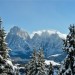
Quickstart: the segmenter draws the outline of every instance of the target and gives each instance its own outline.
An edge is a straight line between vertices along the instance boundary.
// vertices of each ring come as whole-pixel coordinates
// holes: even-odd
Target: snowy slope
[[[59,32],[60,31],[52,30],[43,30],[34,32],[30,35],[25,31],[24,31],[18,27],[17,26],[13,26],[15,27],[11,28],[9,33],[8,34],[6,38],[6,42],[7,42],[9,47],[12,49],[11,54],[11,55],[15,57],[16,56],[22,58],[29,58],[29,57],[31,53],[33,48],[35,47],[37,50],[41,47],[44,49],[45,58],[48,59],[52,59],[48,57],[55,54],[61,54],[62,56],[63,52],[62,49],[63,43],[62,39],[65,39],[66,37],[66,35]]]
[[[52,60],[45,60],[45,63],[48,65],[50,65],[51,62],[53,66],[60,65],[60,64],[55,62]]]

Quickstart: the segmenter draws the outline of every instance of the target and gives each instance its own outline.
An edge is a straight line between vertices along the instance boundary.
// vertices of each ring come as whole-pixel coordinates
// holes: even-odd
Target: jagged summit
[[[27,43],[30,39],[30,38],[29,34],[25,31],[24,31],[17,26],[14,26],[14,27],[10,29],[10,31],[7,36],[6,39],[7,43],[8,41],[8,45],[12,50],[16,51],[15,50],[19,51],[17,50],[21,51],[22,50],[23,51],[29,49],[29,44]]]
[[[61,38],[66,38],[66,34],[64,34],[56,30],[42,30],[38,31],[34,31],[30,36],[32,38],[37,34],[39,36],[49,36],[55,34],[56,34]]]
[[[11,28],[10,31],[11,33],[15,32],[15,33],[21,30],[18,26],[15,26]]]
[[[15,27],[11,28],[9,33],[8,34],[16,35],[19,36],[24,39],[30,38],[28,33],[17,26],[13,26]]]

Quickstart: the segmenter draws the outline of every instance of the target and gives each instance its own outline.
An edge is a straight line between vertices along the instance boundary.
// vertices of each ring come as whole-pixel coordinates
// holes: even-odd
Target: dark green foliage
[[[34,49],[32,56],[32,58],[29,62],[25,67],[26,75],[49,75],[53,74],[53,69],[51,63],[48,71],[48,68],[46,66],[44,56],[43,49],[40,48],[38,53],[37,51],[36,53],[36,49]]]
[[[50,62],[49,71],[48,75],[53,75],[53,66]]]
[[[7,47],[7,43],[5,41],[5,36],[6,34],[4,28],[1,27],[1,18],[0,20],[0,74],[3,75],[12,75],[13,68],[12,67],[7,61],[9,61],[9,57],[8,59],[9,55],[9,48]]]
[[[74,25],[70,25],[70,28],[69,26],[70,33],[69,33],[64,41],[63,47],[64,45],[63,49],[67,54],[67,56],[64,61],[62,65],[61,66],[60,72],[59,75],[75,75],[74,69],[75,65],[75,26]]]
[[[4,37],[5,39],[5,35],[6,33],[4,31],[4,29],[0,29],[0,54],[4,59],[8,57],[8,48],[6,42],[5,44],[5,40]]]

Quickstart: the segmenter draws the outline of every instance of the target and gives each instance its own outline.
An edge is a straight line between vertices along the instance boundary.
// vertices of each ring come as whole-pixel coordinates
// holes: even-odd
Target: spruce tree
[[[41,50],[40,48],[39,52],[36,52],[35,48],[32,55],[32,58],[28,64],[26,65],[28,66],[26,70],[27,70],[26,74],[29,75],[47,75],[47,71],[46,70],[44,56],[42,48]]]
[[[44,49],[40,48],[38,54],[38,75],[46,75],[47,71],[45,66],[45,62],[43,50]]]
[[[11,50],[7,47],[7,43],[5,41],[5,33],[6,35],[4,28],[2,28],[1,24],[2,22],[0,17],[0,74],[3,75],[13,75],[14,74],[13,69],[13,65],[10,59],[9,58],[9,50]]]
[[[28,64],[27,71],[27,75],[36,75],[38,71],[37,68],[37,61],[38,63],[37,58],[38,60],[37,56],[36,49],[34,49],[33,52],[30,62]]]
[[[5,33],[3,28],[1,29],[0,30],[0,54],[4,59],[8,58],[8,50],[9,50],[5,41],[4,36],[5,38]]]
[[[53,66],[51,62],[50,61],[49,70],[48,75],[53,75]]]
[[[60,70],[59,75],[75,75],[75,26],[74,25],[70,25],[69,30],[70,31],[65,40],[64,39],[63,49],[67,54],[66,58],[65,59],[62,63]]]

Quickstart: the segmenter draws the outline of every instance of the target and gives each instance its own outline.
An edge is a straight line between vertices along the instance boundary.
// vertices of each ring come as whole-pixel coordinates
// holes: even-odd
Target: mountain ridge
[[[33,31],[30,35],[30,36],[32,39],[34,35],[37,34],[40,36],[41,36],[43,32],[44,34],[46,32],[50,34],[48,35],[54,34],[58,34],[59,36],[60,37],[65,39],[66,38],[66,34],[64,34],[56,30],[51,30],[53,29],[49,30],[43,30]]]
[[[20,27],[14,26],[15,27],[11,28],[9,33],[8,34],[6,38],[6,42],[7,42],[9,47],[12,49],[11,53],[10,54],[12,58],[12,56],[16,57],[20,57],[24,59],[25,57],[25,59],[30,58],[31,55],[34,47],[35,47],[37,51],[41,46],[44,50],[45,58],[50,59],[48,58],[50,55],[57,54],[61,54],[62,55],[63,54],[63,50],[62,49],[63,43],[62,39],[65,39],[66,38],[66,34],[63,34],[58,31],[54,30],[44,30],[33,32],[30,36],[27,31],[24,31],[19,28]]]

